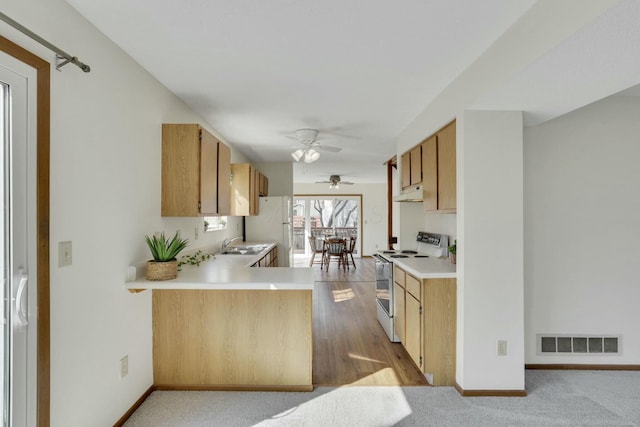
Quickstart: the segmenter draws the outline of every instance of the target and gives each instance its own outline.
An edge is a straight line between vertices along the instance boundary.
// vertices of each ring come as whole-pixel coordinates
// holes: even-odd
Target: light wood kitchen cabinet
[[[456,321],[456,280],[451,278],[433,279],[418,279],[406,272],[400,267],[394,265],[394,316],[396,320],[395,330],[407,352],[415,363],[422,371],[430,384],[436,386],[455,385]]]
[[[278,255],[277,246],[274,246],[269,252],[262,257],[262,258],[252,265],[252,267],[278,267]]]
[[[230,149],[203,128],[197,124],[162,124],[162,185],[161,216],[192,217],[208,215],[228,215],[230,211],[230,185],[229,181],[230,161]]]
[[[407,152],[401,155],[401,161],[402,174],[401,178],[402,188],[410,187],[411,183],[411,152]]]
[[[419,145],[408,151],[401,156],[402,174],[402,188],[404,188],[421,183],[422,181],[422,147]]]
[[[250,163],[235,163],[231,165],[231,216],[250,216],[259,214],[259,173]]]
[[[312,290],[220,290],[198,289],[154,289],[152,296],[153,366],[153,386],[166,389],[195,390],[211,389],[248,390],[308,391],[313,390],[312,373],[313,342],[312,337]]]
[[[454,121],[423,142],[422,147],[422,167],[424,199],[423,204],[424,210],[428,212],[456,212],[456,125]]]
[[[422,290],[423,336],[423,372],[430,383],[435,386],[455,385],[456,354],[456,279],[450,278],[441,278],[439,279],[424,279]]]
[[[407,291],[405,301],[405,340],[403,343],[407,351],[416,365],[422,370],[423,365],[422,352],[422,319],[421,302],[408,292]]]
[[[394,288],[394,300],[394,332],[400,341],[401,342],[405,342],[405,289],[396,282],[393,284]]]
[[[259,173],[259,196],[264,197],[268,196],[268,178],[264,175],[261,173]]]
[[[411,185],[413,185],[421,183],[423,179],[422,176],[422,159],[421,146],[419,145],[410,150],[410,155],[411,163],[410,161],[411,173]]]

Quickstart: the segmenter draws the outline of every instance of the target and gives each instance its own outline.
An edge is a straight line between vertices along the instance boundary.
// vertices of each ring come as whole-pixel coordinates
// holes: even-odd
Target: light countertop
[[[430,258],[397,258],[393,260],[394,264],[416,277],[420,279],[443,278],[456,278],[456,265],[451,263],[448,258],[428,257]]]
[[[138,272],[132,275],[135,279],[125,282],[125,288],[132,290],[157,289],[196,289],[219,290],[312,290],[314,286],[314,277],[312,268],[268,267],[250,267],[276,245],[271,244],[256,255],[229,255],[215,254],[215,258],[202,262],[199,266],[183,265],[176,279],[164,281],[147,281],[144,277],[144,272]],[[242,242],[238,245],[251,245],[259,242]]]

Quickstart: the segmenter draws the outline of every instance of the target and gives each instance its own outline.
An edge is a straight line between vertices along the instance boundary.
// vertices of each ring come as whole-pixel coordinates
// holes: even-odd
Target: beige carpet
[[[381,426],[632,426],[640,426],[640,372],[606,371],[526,371],[526,389],[529,395],[525,398],[461,397],[452,387],[363,387],[319,388],[309,393],[246,392],[181,392],[155,391],[127,422],[125,427],[148,426],[160,427],[231,426]]]

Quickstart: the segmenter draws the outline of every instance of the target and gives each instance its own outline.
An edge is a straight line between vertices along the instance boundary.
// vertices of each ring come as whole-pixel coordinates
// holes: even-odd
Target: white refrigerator
[[[282,196],[280,197],[259,197],[259,215],[255,216],[247,216],[245,219],[245,233],[247,241],[255,241],[276,242],[278,246],[278,267],[293,267],[293,252],[292,248],[293,240],[293,230],[292,226],[293,210],[292,196]]]

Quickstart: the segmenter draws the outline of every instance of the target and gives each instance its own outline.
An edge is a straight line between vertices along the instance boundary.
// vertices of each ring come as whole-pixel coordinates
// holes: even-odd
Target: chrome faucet
[[[242,236],[237,236],[235,237],[229,237],[224,239],[221,248],[221,252],[225,252],[231,243],[234,242],[234,241],[242,238]]]

